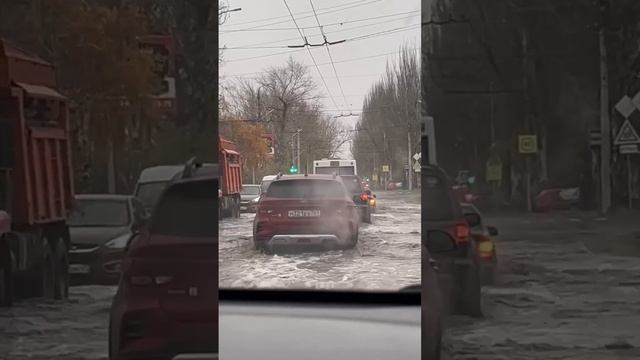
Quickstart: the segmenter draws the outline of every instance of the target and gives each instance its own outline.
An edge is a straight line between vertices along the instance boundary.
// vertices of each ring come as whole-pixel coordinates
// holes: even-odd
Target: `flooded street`
[[[40,299],[32,299],[16,303],[12,309],[0,308],[0,329],[2,340],[0,344],[0,360],[44,360],[48,359],[65,360],[90,360],[107,359],[108,317],[112,298],[115,293],[116,287],[112,286],[81,286],[70,288],[70,298],[68,302],[46,302]]]
[[[597,219],[593,217],[567,216],[560,212],[552,215],[537,216],[533,215],[523,218],[495,219],[488,218],[487,222],[498,226],[502,233],[498,240],[499,277],[496,286],[483,288],[483,306],[486,318],[481,320],[458,317],[453,318],[446,337],[447,351],[450,359],[511,359],[515,360],[534,359],[640,359],[640,262],[637,257],[613,255],[601,252],[600,248],[614,249],[613,253],[633,254],[630,249],[639,244],[633,229]]]
[[[269,255],[260,253],[252,246],[252,230],[254,214],[242,214],[241,219],[225,219],[220,222],[219,269],[221,288],[246,288],[250,287],[271,288],[326,288],[395,290],[420,282],[420,212],[419,193],[397,192],[376,192],[378,199],[378,209],[373,215],[373,224],[361,224],[358,246],[352,250],[298,254]]]

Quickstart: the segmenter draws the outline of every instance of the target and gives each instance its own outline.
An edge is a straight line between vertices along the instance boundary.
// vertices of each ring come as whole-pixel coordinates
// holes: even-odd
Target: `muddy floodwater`
[[[454,316],[446,335],[446,351],[449,359],[508,360],[556,359],[571,360],[603,360],[640,359],[640,260],[637,256],[640,252],[640,226],[628,220],[617,222],[579,213],[558,212],[540,216],[533,215],[486,219],[502,231],[498,239],[499,276],[497,285],[483,289],[485,319],[480,320]]]
[[[640,229],[636,215],[627,220],[603,219],[588,214],[556,212],[543,215],[487,216],[487,224],[497,226],[500,231],[497,243],[499,265],[497,283],[483,289],[484,320],[458,316],[449,319],[445,337],[445,359],[514,360],[552,359],[575,360],[623,360],[640,359]],[[415,195],[401,192],[378,193],[379,210],[373,217],[373,225],[363,225],[357,250],[309,254],[267,255],[258,253],[251,245],[252,214],[243,214],[240,219],[228,219],[221,222],[220,255],[220,279],[222,287],[307,287],[326,288],[395,289],[416,283],[420,280],[419,231],[419,201]],[[45,302],[38,300],[18,301],[12,309],[0,309],[0,360],[95,360],[107,358],[108,314],[115,286],[83,286],[71,288],[70,300]]]
[[[420,212],[419,193],[397,192],[378,192],[378,210],[373,215],[372,224],[361,224],[359,242],[356,249],[326,252],[267,255],[259,252],[253,247],[252,234],[254,214],[242,214],[241,219],[226,219],[220,222],[219,269],[221,287],[234,288],[303,288],[381,290],[397,290],[403,287],[420,283]]]

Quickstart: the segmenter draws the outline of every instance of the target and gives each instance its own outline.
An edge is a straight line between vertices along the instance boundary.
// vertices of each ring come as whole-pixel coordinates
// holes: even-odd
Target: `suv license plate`
[[[292,218],[303,217],[319,217],[320,215],[320,210],[290,210],[288,213],[288,217]]]

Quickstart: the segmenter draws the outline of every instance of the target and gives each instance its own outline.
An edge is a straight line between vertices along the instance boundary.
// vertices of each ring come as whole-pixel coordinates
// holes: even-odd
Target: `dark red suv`
[[[111,308],[109,332],[109,359],[170,359],[188,354],[193,358],[211,358],[218,353],[218,280],[217,201],[218,179],[213,176],[194,176],[173,181],[164,191],[154,209],[150,219],[130,243],[122,268],[122,276]]]
[[[257,250],[270,251],[277,247],[319,247],[326,249],[352,248],[357,244],[360,221],[360,215],[343,182],[339,176],[324,175],[279,175],[271,184],[260,200],[254,222],[253,239]]]

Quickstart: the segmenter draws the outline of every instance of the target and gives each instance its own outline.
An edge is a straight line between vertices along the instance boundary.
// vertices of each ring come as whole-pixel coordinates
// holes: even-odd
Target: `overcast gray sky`
[[[242,8],[239,12],[230,12],[227,21],[220,28],[220,46],[228,48],[224,51],[221,75],[228,81],[239,76],[249,79],[268,67],[282,65],[290,56],[309,67],[309,72],[316,82],[326,111],[332,115],[359,113],[365,96],[370,87],[383,74],[386,62],[396,60],[400,45],[407,43],[416,48],[416,57],[420,43],[420,0],[312,0],[319,21],[323,28],[329,42],[347,40],[343,43],[329,46],[330,58],[325,47],[310,48],[317,65],[317,70],[307,49],[291,49],[286,46],[304,44],[302,38],[287,8],[287,4],[299,28],[311,44],[323,43],[323,39],[310,0],[274,0],[228,0],[229,9]],[[340,117],[345,126],[352,128],[358,117]],[[325,88],[319,71],[326,82]],[[332,57],[335,71],[331,63]]]

